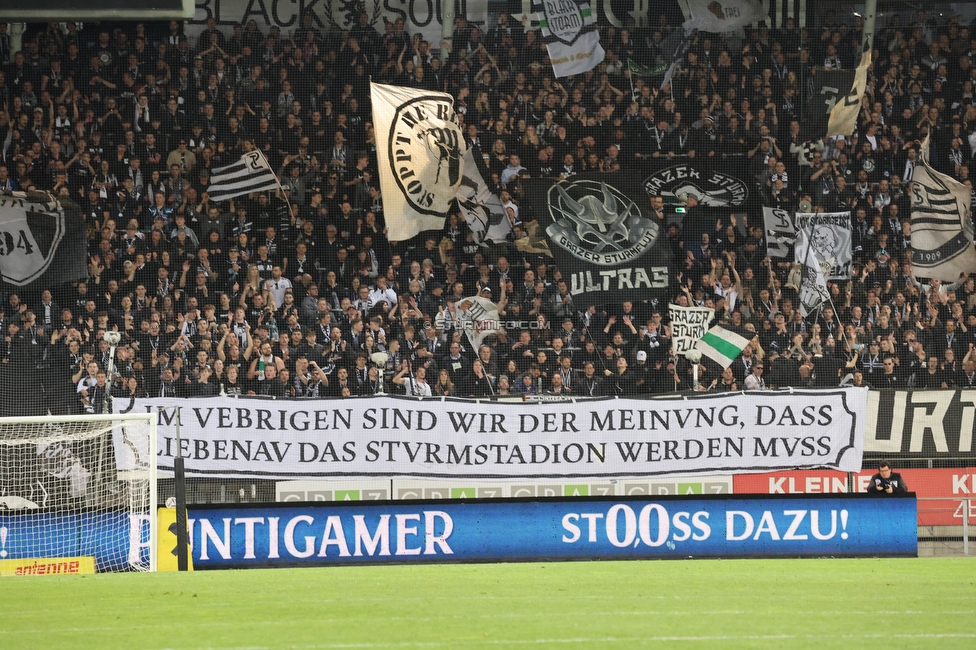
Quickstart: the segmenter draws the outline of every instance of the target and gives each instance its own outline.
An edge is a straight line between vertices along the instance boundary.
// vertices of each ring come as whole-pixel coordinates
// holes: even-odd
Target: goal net
[[[0,572],[9,574],[77,572],[93,565],[96,571],[155,571],[156,541],[156,424],[150,414],[128,414],[22,418],[0,418]]]

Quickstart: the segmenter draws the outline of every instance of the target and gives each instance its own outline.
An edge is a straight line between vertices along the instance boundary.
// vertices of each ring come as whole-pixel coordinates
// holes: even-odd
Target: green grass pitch
[[[954,559],[733,560],[555,563],[366,567],[198,572],[189,574],[124,574],[75,577],[7,578],[0,580],[0,648],[265,648],[464,648],[807,647],[976,648],[976,559]]]

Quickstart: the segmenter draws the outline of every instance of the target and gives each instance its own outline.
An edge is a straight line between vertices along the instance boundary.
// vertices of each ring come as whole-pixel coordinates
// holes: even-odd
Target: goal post
[[[98,571],[156,571],[157,554],[157,470],[156,419],[154,414],[118,414],[0,418],[0,574],[47,573],[73,573],[91,566]]]

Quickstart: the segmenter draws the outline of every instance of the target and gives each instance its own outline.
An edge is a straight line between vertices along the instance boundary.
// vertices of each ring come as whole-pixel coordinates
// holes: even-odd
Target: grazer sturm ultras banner
[[[454,108],[454,99],[449,94],[373,83],[371,87],[372,107],[376,131],[377,153],[384,211],[389,229],[388,238],[392,241],[408,240],[424,230],[441,229],[450,210],[462,180],[466,146]]]
[[[605,52],[600,43],[600,37],[596,27],[596,17],[588,3],[575,0],[542,0],[531,4],[536,13],[534,17],[539,23],[555,76],[562,77],[583,73],[597,66],[604,60]]]
[[[55,201],[48,193],[34,192],[0,193],[0,271],[3,283],[19,287],[40,286],[48,288],[87,276],[86,231],[82,211],[72,202],[63,200]]]
[[[968,188],[954,179],[933,169],[929,163],[929,136],[920,148],[919,162],[912,179],[911,210],[911,232],[912,260],[916,275],[920,277],[936,278],[947,281],[956,281],[961,273],[976,271],[976,251],[973,244],[974,235],[971,214],[971,195]]]
[[[609,174],[581,174],[566,180],[528,180],[523,182],[524,204],[530,205],[535,217],[548,222],[546,229],[550,250],[577,303],[595,299],[604,304],[608,291],[621,300],[649,300],[663,309],[669,286],[668,260],[669,250],[659,233],[660,223],[652,211],[649,198],[642,188],[638,175],[622,170]]]
[[[194,568],[230,568],[382,563],[505,561],[686,557],[917,555],[916,501],[914,496],[876,499],[841,494],[835,495],[676,497],[589,497],[538,499],[304,503],[190,507],[188,517]]]
[[[714,317],[714,309],[707,307],[684,307],[674,304],[669,305],[672,348],[673,354],[682,355],[689,350],[695,347],[695,342],[703,337],[708,330],[709,325]]]
[[[635,400],[631,399],[537,403],[479,403],[477,410],[466,400],[381,397],[365,400],[257,400],[220,397],[198,402],[163,398],[135,399],[134,410],[158,414],[158,471],[170,474],[175,456],[183,455],[187,475],[285,479],[337,476],[385,477],[504,478],[622,477],[670,474],[713,474],[818,467],[855,471],[861,468],[867,389],[853,389],[708,395],[686,399]],[[172,407],[178,404],[183,408],[179,444]]]

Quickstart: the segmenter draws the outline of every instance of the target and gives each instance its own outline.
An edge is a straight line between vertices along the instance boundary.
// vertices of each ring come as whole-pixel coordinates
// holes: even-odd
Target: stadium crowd
[[[577,302],[550,258],[521,253],[514,240],[527,235],[519,218],[524,178],[563,177],[590,171],[612,173],[645,157],[734,157],[747,167],[765,205],[794,210],[805,199],[817,210],[854,212],[852,279],[831,283],[832,301],[806,319],[799,314],[797,265],[766,257],[761,213],[727,217],[690,239],[676,214],[666,218],[674,302],[715,306],[718,320],[754,330],[758,336],[724,374],[702,373],[702,391],[852,384],[883,388],[942,388],[976,385],[976,288],[970,276],[951,284],[915,278],[910,260],[909,189],[920,141],[931,131],[933,166],[968,184],[976,139],[976,38],[954,18],[940,25],[921,11],[879,25],[874,60],[855,136],[806,145],[800,138],[800,119],[814,66],[853,68],[859,61],[861,18],[823,15],[815,27],[748,30],[741,36],[698,33],[670,87],[640,67],[660,64],[661,45],[680,20],[663,15],[649,28],[600,27],[607,60],[585,75],[554,80],[541,39],[505,13],[494,14],[484,30],[459,18],[451,41],[435,45],[405,31],[402,21],[373,26],[365,13],[350,31],[317,27],[308,14],[291,33],[262,32],[253,20],[224,34],[212,22],[189,39],[182,24],[30,24],[21,51],[11,52],[5,24],[0,26],[0,190],[49,190],[82,206],[89,231],[89,277],[66,285],[4,294],[1,306],[4,414],[99,411],[107,390],[118,396],[210,396],[220,394],[320,397],[368,395],[385,390],[416,395],[639,395],[691,389],[691,367],[671,354],[667,307],[646,301]],[[513,231],[507,240],[479,247],[458,213],[442,229],[403,243],[387,240],[369,99],[369,78],[375,81],[450,92],[484,176],[507,208]],[[214,204],[206,193],[211,174],[253,148],[262,149],[281,177],[283,190]],[[454,318],[459,298],[492,297],[505,321],[519,323],[473,348]],[[108,377],[107,329],[121,332],[113,379]],[[374,367],[370,355],[381,350],[390,354],[385,370]],[[690,219],[698,196],[687,196]]]

